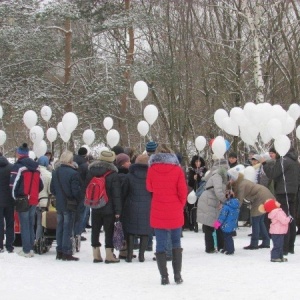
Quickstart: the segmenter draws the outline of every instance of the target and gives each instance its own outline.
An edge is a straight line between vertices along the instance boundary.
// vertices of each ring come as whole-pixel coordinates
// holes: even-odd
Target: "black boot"
[[[172,263],[174,275],[174,279],[177,284],[181,284],[183,281],[182,277],[181,277],[182,259],[182,248],[174,248],[176,249],[172,249]]]
[[[144,254],[147,248],[148,242],[148,236],[146,235],[141,235],[140,238],[139,255],[139,262],[144,262],[145,260]]]
[[[128,234],[127,239],[127,253],[126,262],[132,262],[133,253],[134,243],[134,235]]]
[[[166,253],[164,252],[159,252],[157,253],[156,254],[156,259],[158,267],[161,277],[161,283],[162,285],[166,285],[170,283],[169,281],[167,267]]]

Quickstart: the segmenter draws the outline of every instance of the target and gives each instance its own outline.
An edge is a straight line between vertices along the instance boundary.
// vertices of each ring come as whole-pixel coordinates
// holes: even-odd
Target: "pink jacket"
[[[289,218],[284,211],[280,208],[278,208],[273,210],[268,214],[268,218],[271,220],[270,231],[269,229],[270,234],[285,234],[287,233],[290,220],[290,216]]]

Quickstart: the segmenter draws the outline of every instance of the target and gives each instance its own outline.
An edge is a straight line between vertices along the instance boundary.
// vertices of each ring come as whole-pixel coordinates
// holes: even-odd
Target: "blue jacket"
[[[66,196],[75,199],[78,204],[81,200],[81,183],[80,176],[77,170],[76,170],[70,166],[62,164],[52,173],[52,178],[50,188],[51,192],[56,198],[56,208],[59,212],[63,211],[67,211],[66,205],[67,201],[65,196],[64,193],[66,194]],[[60,183],[59,184],[58,177],[59,176]],[[61,187],[63,188],[64,194],[62,190]]]
[[[230,198],[224,203],[219,215],[218,221],[221,223],[221,227],[220,227],[222,231],[228,233],[232,232],[237,229],[237,225],[239,213],[239,202],[237,198]]]

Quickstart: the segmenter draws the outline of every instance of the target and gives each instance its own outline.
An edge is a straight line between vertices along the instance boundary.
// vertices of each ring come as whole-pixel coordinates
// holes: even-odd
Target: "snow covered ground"
[[[182,239],[183,253],[183,265],[182,276],[185,282],[181,285],[176,285],[173,280],[171,262],[168,263],[171,284],[167,286],[160,286],[160,278],[156,263],[152,260],[154,252],[146,252],[146,261],[140,264],[135,258],[132,264],[122,261],[117,264],[93,263],[90,242],[90,231],[84,235],[89,239],[82,243],[81,252],[76,254],[81,260],[77,262],[55,261],[55,247],[52,247],[48,253],[41,255],[36,255],[32,258],[24,258],[16,254],[0,253],[0,295],[2,300],[19,299],[38,299],[42,300],[77,299],[116,299],[129,300],[166,299],[231,299],[247,299],[256,300],[269,298],[274,299],[299,299],[300,259],[300,239],[296,240],[295,254],[288,256],[289,261],[285,263],[270,263],[270,249],[250,250],[243,250],[242,247],[248,245],[250,241],[250,229],[242,227],[237,231],[238,235],[234,238],[235,242],[236,252],[234,256],[227,256],[221,253],[209,254],[204,253],[204,237],[202,232],[197,233],[185,231]],[[19,252],[20,248],[15,248],[15,252]],[[101,232],[101,243],[104,236]],[[102,248],[102,257],[105,252]]]

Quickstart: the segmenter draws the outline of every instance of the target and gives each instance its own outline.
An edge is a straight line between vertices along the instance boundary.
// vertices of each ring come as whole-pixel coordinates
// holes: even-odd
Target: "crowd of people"
[[[270,240],[274,241],[271,256],[271,262],[287,262],[286,255],[294,253],[300,172],[298,160],[292,147],[284,157],[279,157],[274,148],[269,149],[270,159],[253,151],[249,155],[249,161],[244,165],[252,165],[255,173],[253,181],[246,179],[239,168],[238,155],[232,152],[228,154],[228,159],[213,157],[213,161],[208,163],[199,155],[194,155],[191,159],[189,168],[186,173],[181,164],[181,156],[165,145],[151,141],[146,144],[144,153],[136,153],[133,149],[116,146],[111,149],[102,149],[98,157],[92,158],[85,147],[79,148],[76,155],[66,149],[54,164],[51,151],[35,160],[29,158],[29,146],[24,142],[16,151],[16,162],[12,165],[1,153],[0,158],[0,252],[14,253],[14,220],[17,213],[21,229],[22,249],[18,254],[27,258],[32,258],[37,251],[43,234],[42,215],[52,207],[51,197],[55,196],[57,225],[55,235],[57,260],[72,261],[80,260],[74,253],[80,252],[80,243],[87,239],[82,235],[91,218],[91,242],[93,263],[119,263],[121,258],[130,264],[136,256],[133,251],[138,243],[138,262],[145,262],[145,250],[152,250],[152,239],[155,234],[156,244],[155,259],[161,278],[161,285],[170,284],[167,266],[167,261],[171,259],[175,282],[179,284],[183,282],[181,274],[183,250],[181,246],[182,230],[199,231],[198,224],[202,225],[204,236],[205,252],[209,254],[220,252],[226,255],[233,255],[235,251],[234,240],[239,219],[253,227],[249,245],[245,246],[244,250],[256,250],[262,248],[270,248]],[[84,205],[85,191],[93,178],[105,177],[105,184],[108,201],[104,207],[91,209]],[[116,220],[121,220],[124,233],[123,245],[117,258],[113,243],[114,225]],[[197,191],[202,180],[206,182],[205,189],[198,200],[192,204],[187,203],[188,190]],[[100,236],[103,228],[105,257],[102,259]],[[23,207],[26,201],[27,207]]]

